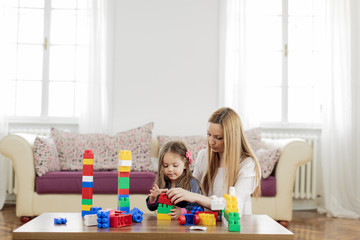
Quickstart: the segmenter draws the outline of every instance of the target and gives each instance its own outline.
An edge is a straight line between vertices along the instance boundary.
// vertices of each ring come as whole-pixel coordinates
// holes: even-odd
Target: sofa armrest
[[[35,167],[33,153],[33,145],[36,135],[30,134],[22,134],[20,135],[9,135],[4,137],[0,142],[0,153],[12,161],[15,172],[17,183],[17,212],[20,208],[22,212],[27,214],[32,217],[32,196],[35,190]]]

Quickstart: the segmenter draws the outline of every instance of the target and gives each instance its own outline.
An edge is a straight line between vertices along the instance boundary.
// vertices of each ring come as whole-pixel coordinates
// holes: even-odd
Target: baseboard
[[[318,207],[318,205],[317,200],[312,199],[308,200],[298,199],[293,199],[293,210],[310,210],[317,209]]]

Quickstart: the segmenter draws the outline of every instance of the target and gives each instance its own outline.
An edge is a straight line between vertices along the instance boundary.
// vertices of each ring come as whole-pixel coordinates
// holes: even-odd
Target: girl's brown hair
[[[182,174],[179,178],[177,183],[177,187],[180,187],[184,189],[189,190],[191,186],[190,185],[191,179],[195,179],[196,180],[192,175],[189,165],[189,159],[185,157],[188,150],[187,147],[185,143],[181,141],[170,141],[165,144],[161,149],[159,155],[158,169],[157,178],[155,182],[158,186],[160,189],[165,188],[166,188],[166,184],[169,180],[163,173],[163,162],[165,154],[169,152],[179,155],[179,156],[185,164],[185,168]]]
[[[246,138],[240,118],[236,112],[230,108],[220,108],[211,115],[208,121],[210,123],[220,124],[223,128],[224,148],[223,156],[224,166],[227,171],[224,175],[225,176],[224,183],[226,183],[227,191],[229,190],[229,187],[234,186],[236,182],[238,173],[240,169],[240,163],[250,156],[253,160],[254,158],[258,184],[253,194],[256,197],[260,196],[260,169],[258,160],[250,147]],[[212,151],[208,143],[208,165],[202,184],[203,191],[208,195],[210,191],[213,187],[215,178],[217,171],[220,166],[220,154]]]

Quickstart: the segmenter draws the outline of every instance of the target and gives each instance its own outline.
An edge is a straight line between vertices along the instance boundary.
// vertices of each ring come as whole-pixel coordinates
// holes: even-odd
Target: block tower
[[[92,151],[93,150],[85,150],[84,154],[83,155],[83,164],[82,185],[82,215],[83,217],[88,214],[92,214],[91,210],[92,206],[93,190],[93,175],[94,155]]]
[[[241,229],[240,223],[240,219],[238,205],[238,200],[235,194],[235,188],[231,187],[230,186],[229,194],[224,194],[224,197],[226,201],[225,212],[224,210],[223,221],[228,227],[228,230],[231,231],[240,232],[240,227]]]
[[[117,210],[120,211],[125,211],[128,213],[130,212],[130,208],[129,193],[130,177],[129,179],[131,168],[132,160],[132,156],[131,151],[120,150],[119,152],[118,159],[118,199]]]
[[[172,220],[171,219],[170,215],[168,215],[174,207],[173,205],[167,197],[165,193],[161,193],[158,199],[157,217],[158,221],[160,219],[168,220]]]

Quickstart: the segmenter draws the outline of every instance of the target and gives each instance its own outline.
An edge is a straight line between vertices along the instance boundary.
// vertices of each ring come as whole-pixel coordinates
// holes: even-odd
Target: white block
[[[211,210],[221,210],[225,209],[226,203],[225,199],[222,197],[218,198],[220,197],[212,196],[211,199]]]
[[[118,160],[118,166],[130,166],[131,168],[132,164],[132,161],[126,160]]]
[[[82,179],[83,182],[93,182],[93,176],[83,176]]]
[[[98,222],[97,221],[97,214],[88,214],[90,215],[85,215],[84,217],[85,221],[84,222],[85,226],[96,226]]]

